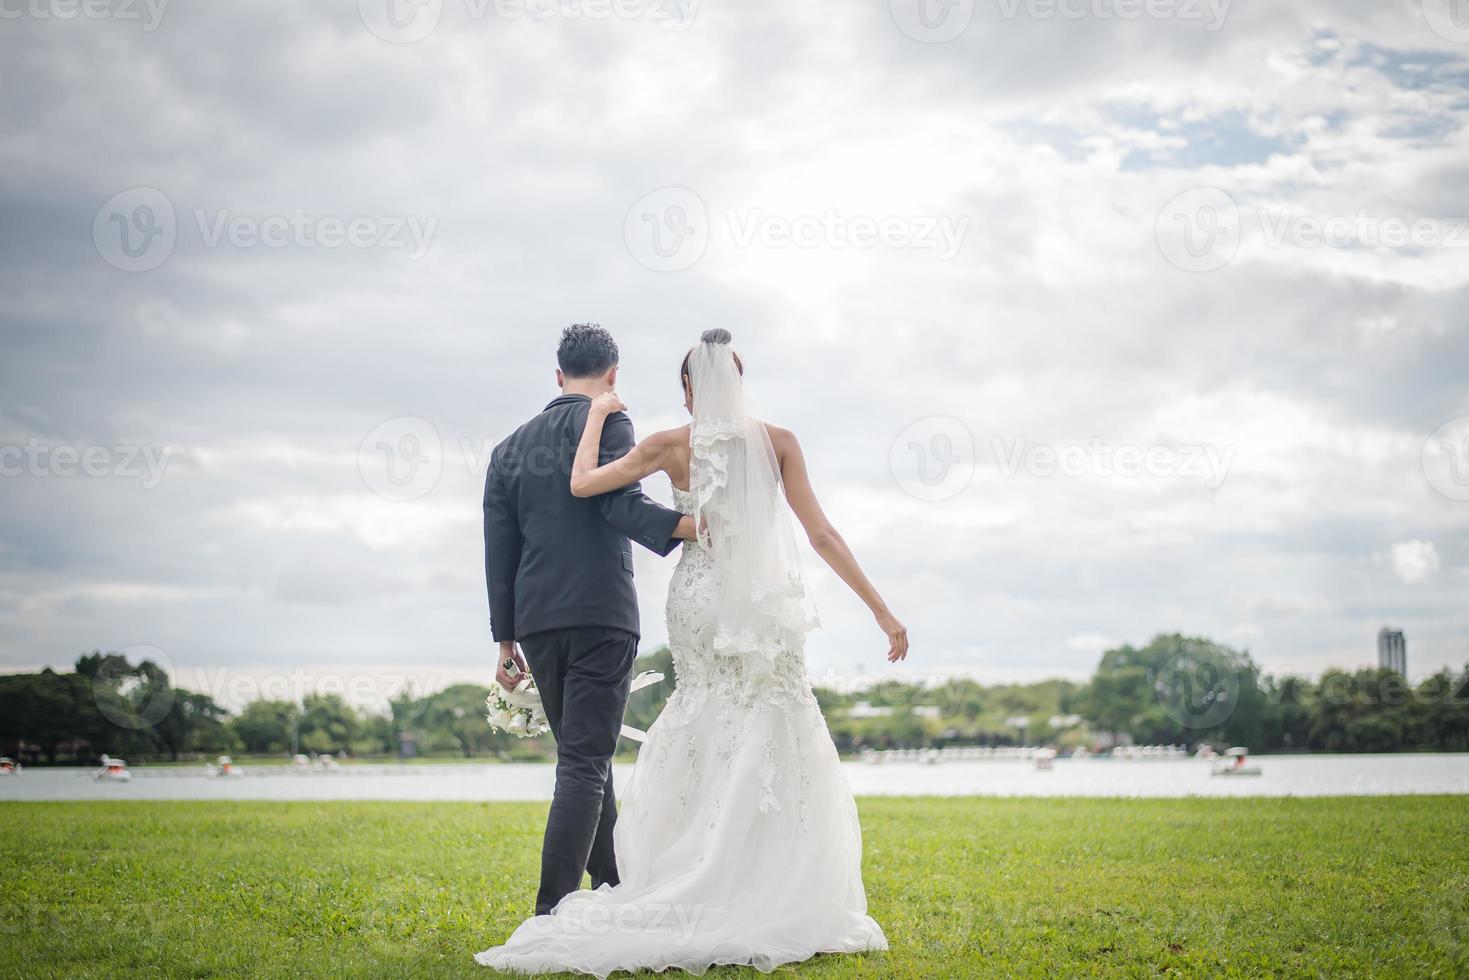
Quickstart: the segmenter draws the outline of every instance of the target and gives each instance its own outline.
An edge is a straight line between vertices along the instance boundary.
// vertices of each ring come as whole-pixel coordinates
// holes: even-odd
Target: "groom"
[[[558,349],[556,379],[563,393],[501,443],[491,455],[483,502],[487,580],[493,639],[499,643],[498,683],[513,688],[515,672],[530,669],[558,749],[555,789],[544,838],[536,914],[546,914],[590,872],[593,887],[620,882],[612,844],[616,814],[611,763],[623,717],[640,632],[629,537],[663,557],[696,532],[692,520],[645,497],[637,484],[587,500],[572,497],[569,483],[572,464],[593,396],[615,389],[619,349],[609,333],[596,324],[576,324],[564,329]],[[599,461],[604,464],[625,455],[635,444],[632,422],[624,413],[606,418]]]

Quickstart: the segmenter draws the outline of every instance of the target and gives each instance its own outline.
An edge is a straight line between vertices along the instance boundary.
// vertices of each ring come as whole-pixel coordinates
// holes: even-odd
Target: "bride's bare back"
[[[893,663],[906,658],[908,647],[907,629],[893,616],[875,587],[866,576],[849,547],[823,511],[813,489],[800,443],[790,430],[764,423],[777,459],[785,497],[814,550],[871,611],[889,641],[888,659]],[[667,474],[673,486],[686,492],[690,485],[690,425],[663,430],[646,437],[622,458],[598,467],[601,428],[607,416],[626,407],[614,391],[594,398],[573,468],[570,489],[575,496],[588,497],[618,489],[659,472]]]

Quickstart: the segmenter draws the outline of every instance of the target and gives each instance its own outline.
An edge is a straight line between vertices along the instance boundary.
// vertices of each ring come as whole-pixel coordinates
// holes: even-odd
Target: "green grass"
[[[890,953],[820,958],[778,972],[814,977],[1369,975],[1469,976],[1469,796],[1335,799],[1127,800],[862,799],[864,870],[872,913],[888,932]],[[98,803],[0,804],[0,977],[281,976],[490,976],[470,954],[502,940],[530,908],[545,804],[293,803]],[[752,971],[723,967],[709,977],[758,976]]]

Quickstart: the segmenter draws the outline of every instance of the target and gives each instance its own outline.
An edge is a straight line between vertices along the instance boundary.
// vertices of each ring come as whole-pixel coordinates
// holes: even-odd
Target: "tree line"
[[[544,757],[551,748],[491,731],[485,720],[486,687],[461,683],[425,696],[401,695],[391,702],[386,713],[360,710],[337,694],[307,694],[299,700],[257,699],[233,715],[208,695],[174,687],[164,671],[148,659],[134,665],[120,654],[95,652],[78,658],[74,671],[0,675],[0,752],[25,762],[90,763],[104,754],[140,761],[176,760],[218,754],[380,756],[399,755],[407,734],[416,754],[472,757],[490,755]]]
[[[1126,645],[1106,651],[1089,681],[1050,680],[1031,684],[987,685],[960,677],[937,683],[885,682],[815,690],[838,748],[846,753],[864,748],[1034,744],[1102,748],[1118,743],[1246,745],[1255,751],[1385,752],[1410,750],[1469,751],[1469,664],[1457,674],[1445,669],[1415,683],[1382,669],[1330,670],[1318,678],[1265,675],[1247,653],[1201,638],[1170,634],[1139,648]],[[400,694],[381,712],[359,710],[338,694],[308,694],[299,700],[255,700],[233,715],[208,695],[175,687],[159,665],[99,651],[78,657],[74,671],[0,675],[0,753],[30,761],[90,763],[103,754],[142,760],[174,760],[215,754],[396,756],[408,745],[416,755],[517,759],[549,758],[555,749],[550,738],[523,740],[491,730],[484,719],[487,686],[460,683],[427,695]],[[636,670],[660,669],[666,681],[632,697],[628,723],[646,730],[675,684],[670,655],[665,647],[639,659]]]
[[[1025,685],[986,686],[965,678],[929,685],[889,683],[854,692],[817,691],[839,749],[847,752],[866,746],[922,747],[949,744],[1050,744],[1062,748],[1106,748],[1118,742],[1142,744],[1246,746],[1255,751],[1385,752],[1422,750],[1469,751],[1469,664],[1457,673],[1444,669],[1413,684],[1391,671],[1375,668],[1327,670],[1320,678],[1264,674],[1248,654],[1202,638],[1165,633],[1141,648],[1126,645],[1105,651],[1093,676],[1086,682],[1057,680]],[[871,707],[892,707],[891,715],[855,718],[843,710],[861,702]]]

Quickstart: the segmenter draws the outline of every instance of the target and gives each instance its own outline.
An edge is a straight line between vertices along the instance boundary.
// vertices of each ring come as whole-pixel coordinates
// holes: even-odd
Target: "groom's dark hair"
[[[619,353],[617,345],[610,333],[596,323],[579,323],[566,327],[562,333],[557,352],[558,365],[564,376],[570,378],[588,378],[600,376],[619,363]]]

